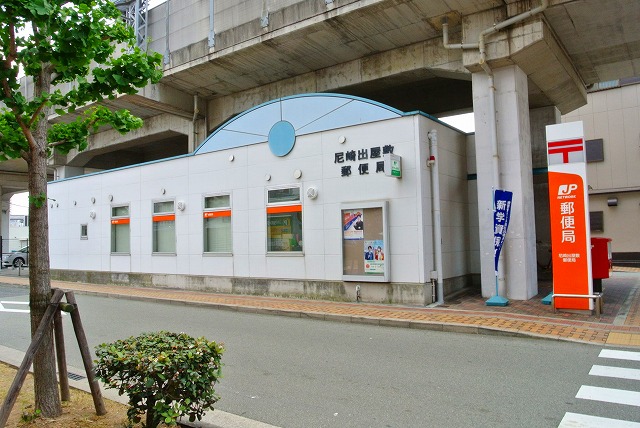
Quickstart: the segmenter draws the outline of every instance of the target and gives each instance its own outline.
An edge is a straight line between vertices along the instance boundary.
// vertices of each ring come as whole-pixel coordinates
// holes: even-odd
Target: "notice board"
[[[343,205],[341,212],[343,279],[347,281],[361,281],[384,282],[388,281],[389,273],[389,259],[388,236],[386,216],[386,201],[382,202]]]

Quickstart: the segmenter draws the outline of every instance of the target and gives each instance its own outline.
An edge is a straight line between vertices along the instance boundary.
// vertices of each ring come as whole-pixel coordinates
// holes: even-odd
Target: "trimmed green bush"
[[[188,416],[190,422],[201,419],[206,410],[213,409],[213,405],[220,398],[215,394],[214,385],[221,376],[221,357],[224,350],[222,346],[203,337],[193,338],[184,333],[174,333],[166,331],[144,333],[139,336],[96,346],[96,374],[108,387],[117,389],[120,395],[127,394],[129,398],[128,420],[132,423],[141,422],[141,416],[146,413],[146,427],[155,428],[162,422],[168,425],[176,425],[179,417]]]

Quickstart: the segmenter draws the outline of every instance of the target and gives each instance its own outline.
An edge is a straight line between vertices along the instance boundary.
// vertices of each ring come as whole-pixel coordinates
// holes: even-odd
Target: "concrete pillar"
[[[2,244],[2,252],[8,252],[8,240],[9,236],[10,210],[10,204],[8,200],[5,200],[5,197],[3,193],[2,186],[0,186],[0,235],[3,241]]]
[[[516,300],[527,300],[538,293],[535,254],[535,230],[532,173],[531,144],[527,80],[526,74],[517,66],[508,66],[493,70],[495,89],[495,115],[499,162],[499,187],[513,192],[511,219],[501,258],[504,265],[504,282],[500,281],[499,292],[501,296]],[[489,110],[489,78],[485,72],[472,73],[473,95],[476,132],[476,166],[478,178],[478,199],[482,295],[487,298],[495,294],[495,283],[493,229],[493,161],[491,122],[494,118]]]
[[[55,168],[56,173],[54,179],[56,180],[73,177],[75,176],[79,176],[84,174],[84,168],[82,167],[60,166]]]
[[[541,263],[545,265],[549,261],[550,229],[549,202],[548,193],[547,156],[545,126],[554,124],[561,123],[561,116],[559,110],[554,106],[549,106],[530,110],[530,119],[532,142],[532,160],[534,171],[533,179],[535,214],[535,219],[536,241],[540,241],[542,245],[537,246],[537,255]]]

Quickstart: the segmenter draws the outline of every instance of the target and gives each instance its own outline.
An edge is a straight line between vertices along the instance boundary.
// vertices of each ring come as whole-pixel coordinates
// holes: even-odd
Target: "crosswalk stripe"
[[[618,359],[634,361],[640,361],[640,352],[626,351],[604,349],[600,351],[599,357],[604,358]]]
[[[590,375],[626,379],[636,380],[640,380],[640,370],[636,369],[617,367],[593,365],[589,374]]]
[[[567,412],[557,428],[599,428],[603,427],[614,428],[640,428],[640,423],[633,422],[593,416]]]
[[[7,308],[2,304],[7,304],[11,305],[16,304],[20,305],[21,304],[28,304],[28,302],[16,302],[4,301],[0,301],[0,312],[21,313],[29,313],[29,310],[19,309],[11,309]]]
[[[582,385],[580,388],[576,397],[577,398],[599,401],[620,404],[636,406],[640,406],[640,392],[608,388],[589,386]]]

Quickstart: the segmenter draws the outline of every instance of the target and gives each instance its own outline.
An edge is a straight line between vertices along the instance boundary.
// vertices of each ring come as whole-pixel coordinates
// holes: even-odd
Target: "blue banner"
[[[505,239],[510,218],[511,205],[513,192],[495,189],[494,194],[494,249],[495,271],[498,272],[498,263],[501,250]]]

